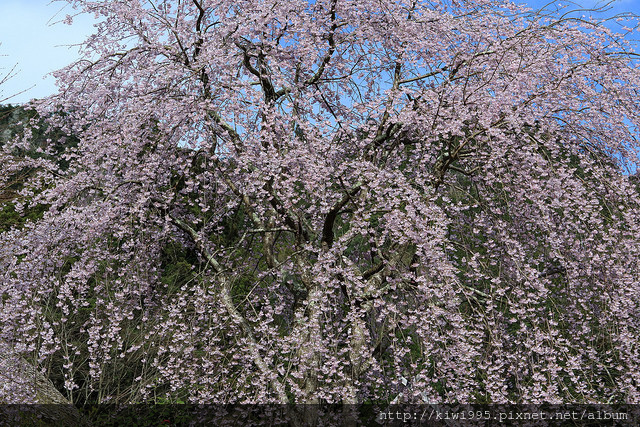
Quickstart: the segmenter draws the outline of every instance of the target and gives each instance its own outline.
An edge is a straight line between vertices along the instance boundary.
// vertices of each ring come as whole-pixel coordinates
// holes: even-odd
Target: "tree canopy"
[[[0,233],[0,337],[41,367],[72,402],[318,403],[409,402],[640,402],[640,194],[629,174],[638,163],[640,72],[630,39],[593,18],[529,11],[513,4],[489,0],[457,1],[226,0],[72,1],[72,5],[103,18],[83,46],[84,58],[56,74],[61,91],[35,106],[53,128],[78,138],[78,145],[45,145],[38,159],[14,154],[29,136],[4,145],[3,162],[16,170],[31,164],[38,171],[21,191],[25,206],[47,206],[42,217]],[[632,19],[621,18],[620,25],[636,26]]]

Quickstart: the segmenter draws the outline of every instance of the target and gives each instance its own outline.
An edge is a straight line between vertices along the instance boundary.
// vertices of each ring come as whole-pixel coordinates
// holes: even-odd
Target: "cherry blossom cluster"
[[[72,402],[188,401],[198,403],[526,402],[640,402],[640,192],[631,175],[638,161],[640,71],[631,41],[621,31],[631,32],[635,22],[625,19],[619,32],[595,19],[539,13],[499,1],[194,0],[190,1],[74,0],[71,5],[100,17],[95,33],[84,42],[82,60],[56,73],[60,92],[36,104],[40,115],[81,142],[64,152],[65,168],[53,160],[38,160],[38,175],[20,193],[26,204],[48,206],[43,218],[0,235],[0,338],[54,379]],[[169,275],[169,265],[178,259],[185,267],[180,275]]]

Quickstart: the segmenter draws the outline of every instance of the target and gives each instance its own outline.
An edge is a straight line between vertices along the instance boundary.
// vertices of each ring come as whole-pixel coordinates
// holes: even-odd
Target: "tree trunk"
[[[37,425],[84,426],[90,426],[89,422],[54,386],[50,380],[31,364],[13,350],[10,345],[0,342],[0,404],[0,419],[15,421],[19,425]]]

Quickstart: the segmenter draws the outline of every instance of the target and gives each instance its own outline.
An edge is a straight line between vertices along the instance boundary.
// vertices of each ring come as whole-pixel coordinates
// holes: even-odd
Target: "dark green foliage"
[[[162,256],[162,272],[160,280],[167,287],[166,292],[170,294],[177,291],[183,285],[194,279],[194,273],[193,266],[198,263],[197,257],[193,251],[189,251],[177,242],[169,242],[165,247]]]
[[[36,111],[22,106],[0,105],[0,147],[11,141],[23,138],[28,129],[30,133],[29,144],[26,148],[13,149],[13,155],[19,158],[44,158],[56,161],[57,165],[64,170],[69,165],[62,157],[62,153],[66,150],[77,145],[78,139],[67,135],[59,129],[51,128],[45,121],[38,117]],[[38,171],[31,167],[25,167],[8,177],[8,184],[0,189],[0,233],[14,227],[22,228],[27,221],[34,221],[41,218],[47,207],[42,205],[27,206],[21,214],[16,209],[16,201],[29,202],[18,198],[18,193],[29,179]]]
[[[8,202],[2,203],[0,200],[0,233],[4,232],[13,227],[21,228],[27,221],[35,221],[42,217],[43,213],[46,211],[47,207],[43,205],[39,205],[26,209],[23,214],[20,214],[16,211],[14,202]]]
[[[70,147],[75,147],[79,142],[76,137],[70,136],[61,130],[50,126],[46,121],[39,117],[35,110],[26,108],[22,106],[0,105],[0,146],[5,145],[8,141],[23,137],[28,129],[30,133],[28,148],[23,149],[16,151],[16,155],[34,158],[43,158],[55,159],[64,170],[69,165],[61,158],[61,154]],[[51,155],[41,152],[42,150],[51,152]]]

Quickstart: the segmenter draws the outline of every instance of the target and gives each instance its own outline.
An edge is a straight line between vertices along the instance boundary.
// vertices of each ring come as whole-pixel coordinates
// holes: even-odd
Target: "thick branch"
[[[266,74],[266,69],[264,65],[264,54],[260,53],[258,56],[258,70],[251,63],[251,56],[248,51],[247,47],[236,41],[236,46],[243,51],[243,64],[247,70],[258,78],[267,102],[275,102],[284,92],[275,90],[271,81]]]
[[[329,249],[332,245],[334,240],[334,234],[333,229],[335,221],[341,209],[348,203],[351,198],[357,194],[360,190],[360,186],[358,185],[351,191],[346,193],[342,198],[327,214],[323,225],[322,238],[322,245],[325,249]]]
[[[331,5],[330,16],[332,23],[330,30],[328,38],[329,45],[329,49],[327,53],[324,57],[318,69],[314,75],[310,78],[305,81],[305,85],[312,85],[318,82],[324,72],[326,66],[329,62],[335,51],[336,44],[335,43],[335,31],[337,30],[338,26],[336,22],[336,6],[337,0],[334,0]]]
[[[190,225],[178,218],[171,214],[169,214],[170,219],[181,229],[186,232],[190,236],[192,240],[196,245],[199,251],[204,256],[214,269],[215,273],[223,273],[223,268],[215,258],[206,247],[203,243],[200,237],[196,231]]]
[[[285,404],[289,402],[286,393],[282,384],[275,378],[273,370],[267,364],[259,353],[259,347],[251,326],[237,309],[233,302],[229,280],[222,274],[220,274],[221,284],[221,297],[226,310],[236,323],[240,325],[249,342],[249,350],[256,365],[266,378],[270,378],[269,382],[278,395],[280,403]],[[200,253],[205,257],[207,261],[214,269],[218,273],[223,273],[223,268],[203,243],[195,230],[188,224],[176,217],[170,214],[169,216],[175,224],[189,235]]]
[[[369,269],[362,274],[362,281],[366,281],[379,272],[383,269],[385,264],[382,262],[380,262]]]
[[[270,191],[271,198],[270,203],[275,212],[283,218],[285,224],[293,230],[299,235],[307,242],[310,238],[310,234],[307,227],[303,223],[303,222],[300,218],[296,219],[294,215],[290,211],[284,207],[284,205],[274,193]]]

